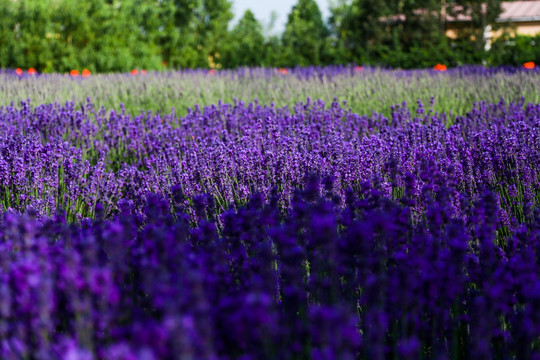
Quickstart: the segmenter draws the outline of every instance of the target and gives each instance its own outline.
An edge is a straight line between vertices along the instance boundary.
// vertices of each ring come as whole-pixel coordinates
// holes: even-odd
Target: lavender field
[[[0,318],[0,359],[130,359],[540,359],[540,70],[466,67],[440,72],[429,70],[410,71],[332,67],[288,70],[287,74],[270,69],[243,69],[212,74],[200,71],[140,75],[103,75],[75,79],[62,75],[18,76],[6,70],[0,74]]]

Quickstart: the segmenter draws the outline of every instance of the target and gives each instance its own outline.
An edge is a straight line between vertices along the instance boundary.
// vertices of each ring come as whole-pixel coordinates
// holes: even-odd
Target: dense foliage
[[[233,18],[230,0],[0,0],[0,68],[34,68],[41,72],[68,72],[73,69],[87,68],[93,72],[113,72],[137,69],[157,70],[185,68],[232,68],[240,66],[271,66],[284,67],[357,63],[405,68],[433,67],[437,62],[453,65],[488,63],[493,66],[507,64],[508,58],[499,56],[499,52],[523,50],[518,57],[540,63],[537,49],[540,44],[529,42],[526,48],[512,47],[505,42],[487,52],[483,32],[486,25],[497,27],[495,20],[500,13],[500,0],[457,0],[445,3],[437,0],[391,1],[370,0],[338,1],[331,7],[331,16],[325,21],[315,0],[298,0],[288,14],[285,29],[281,35],[272,34],[272,29],[264,28],[248,9],[237,24],[230,23]],[[457,39],[446,38],[445,31],[454,25],[445,20],[444,14],[471,16],[471,21],[461,28]],[[486,11],[481,11],[483,2],[488,4]]]
[[[523,64],[531,59],[540,59],[540,34],[533,36],[504,36],[496,40],[492,45],[492,50],[489,55],[491,58],[490,62],[495,63],[502,63],[510,65],[519,65]]]

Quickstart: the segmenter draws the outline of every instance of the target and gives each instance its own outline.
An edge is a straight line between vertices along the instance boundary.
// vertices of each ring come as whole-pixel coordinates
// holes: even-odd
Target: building
[[[505,1],[501,3],[502,12],[496,20],[497,30],[493,30],[491,26],[486,27],[485,36],[489,38],[499,37],[505,31],[515,35],[525,35],[534,36],[540,34],[540,0],[523,0],[521,1]],[[468,28],[470,22],[472,21],[471,10],[463,11],[462,7],[458,5],[447,4],[443,5],[440,12],[433,12],[431,15],[441,19],[442,25],[445,30],[446,35],[451,38],[456,38],[461,30]],[[402,14],[399,14],[381,18],[382,21],[390,23],[397,23],[406,21],[406,16]],[[413,11],[415,16],[420,17],[428,15],[427,9],[418,9]],[[482,12],[486,10],[485,3],[482,8]]]
[[[540,0],[530,0],[528,1],[516,1],[512,2],[506,1],[501,3],[502,12],[496,20],[497,29],[493,30],[491,26],[486,27],[484,36],[488,39],[499,37],[505,31],[514,35],[523,35],[534,36],[540,34]],[[467,25],[471,20],[471,16],[466,14],[460,14],[455,17],[446,15],[446,35],[451,38],[456,38],[460,30],[467,27]]]

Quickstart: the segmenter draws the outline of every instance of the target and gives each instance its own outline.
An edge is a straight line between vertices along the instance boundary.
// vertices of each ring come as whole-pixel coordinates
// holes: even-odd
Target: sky
[[[250,9],[254,14],[258,21],[263,25],[263,29],[267,29],[270,22],[272,10],[277,12],[277,18],[274,27],[269,34],[280,34],[284,28],[287,20],[287,16],[292,8],[297,2],[297,0],[232,0],[233,10],[235,17],[231,24],[236,24],[246,9]],[[329,5],[331,0],[316,0],[322,13],[324,21],[326,21],[329,15]]]

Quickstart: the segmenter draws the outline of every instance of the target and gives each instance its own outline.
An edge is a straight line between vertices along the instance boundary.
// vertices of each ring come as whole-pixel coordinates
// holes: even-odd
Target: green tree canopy
[[[287,66],[321,64],[328,62],[328,41],[329,31],[322,18],[321,12],[315,0],[298,0],[298,4],[294,5],[288,16],[288,20],[282,38],[285,54]]]
[[[18,47],[16,39],[18,29],[20,35],[20,30],[16,26],[16,17],[15,3],[11,0],[0,0],[0,14],[2,14],[0,21],[0,68],[5,68],[15,63],[14,54]]]
[[[321,12],[315,0],[298,0],[288,15],[286,27],[282,35],[270,34],[271,27],[263,27],[249,9],[233,28],[229,30],[229,24],[233,17],[229,0],[0,0],[0,68],[35,68],[41,72],[65,72],[75,69],[87,68],[94,72],[128,71],[135,68],[150,69],[177,68],[231,68],[241,66],[272,66],[287,67],[341,63],[378,64],[404,68],[433,66],[437,62],[453,65],[469,63],[511,61],[532,56],[529,50],[518,56],[496,56],[487,52],[487,32],[501,12],[501,0],[334,0],[328,24],[323,20]],[[444,35],[450,25],[459,28],[459,39],[449,39]],[[472,20],[459,23],[448,22],[446,14],[453,16],[464,15]],[[496,43],[497,51],[506,53],[512,41]],[[520,40],[519,49],[524,49],[525,42],[535,40]]]
[[[483,53],[485,49],[487,38],[485,35],[486,28],[489,27],[495,26],[495,20],[498,18],[502,11],[502,0],[455,0],[449,8],[449,13],[455,17],[459,15],[463,15],[471,18],[471,21],[462,28],[459,34],[461,40],[471,44],[476,53]]]
[[[199,29],[198,33],[200,37],[199,45],[203,47],[206,58],[206,66],[213,68],[221,68],[222,64],[220,59],[226,42],[228,38],[228,32],[229,22],[233,19],[232,6],[231,2],[227,0],[203,0],[203,6],[202,10],[199,14]]]
[[[220,59],[224,44],[228,36],[228,26],[233,17],[230,0],[163,0],[163,25],[164,30],[161,42],[163,50],[163,58],[168,65],[174,68],[198,68],[221,68]]]
[[[383,45],[386,34],[385,23],[381,21],[381,18],[390,14],[390,12],[386,2],[378,0],[354,0],[351,2],[340,1],[339,6],[332,8],[332,19],[335,25],[339,42],[348,55],[348,60],[362,63],[373,57],[380,52]]]
[[[250,10],[246,10],[240,20],[232,30],[226,43],[226,48],[224,52],[223,61],[224,67],[231,68],[242,66],[262,66],[265,58],[265,39],[262,33],[263,31],[261,24],[257,20],[254,15]]]

